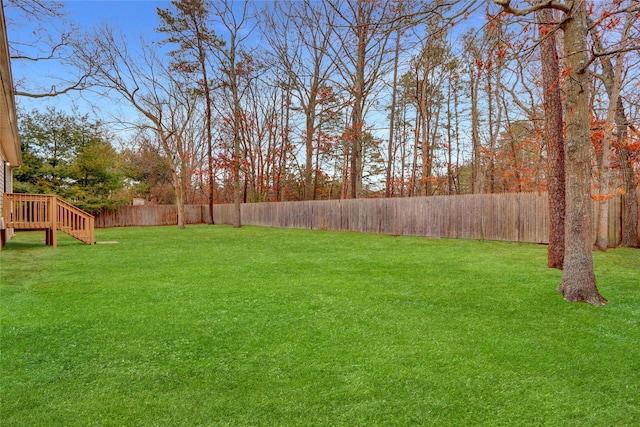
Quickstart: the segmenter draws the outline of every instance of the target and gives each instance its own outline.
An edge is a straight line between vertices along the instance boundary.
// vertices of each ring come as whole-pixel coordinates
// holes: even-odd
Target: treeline
[[[493,2],[444,2],[353,0],[250,2],[175,0],[166,9],[158,8],[156,40],[132,40],[105,25],[72,42],[73,54],[69,61],[80,73],[83,85],[125,103],[138,114],[122,121],[135,132],[120,155],[127,172],[122,175],[127,197],[139,196],[153,202],[183,204],[305,200],[369,197],[399,197],[548,190],[547,148],[539,43],[544,38],[533,16],[513,16]],[[589,10],[590,88],[592,182],[593,197],[605,200],[613,194],[633,192],[640,172],[640,139],[637,129],[640,93],[637,68],[637,1],[624,1],[613,4],[594,3]],[[625,114],[627,129],[616,127],[611,103]],[[561,13],[555,10],[553,34],[560,39]],[[571,71],[561,57],[561,80]],[[618,96],[607,89],[615,83]]]

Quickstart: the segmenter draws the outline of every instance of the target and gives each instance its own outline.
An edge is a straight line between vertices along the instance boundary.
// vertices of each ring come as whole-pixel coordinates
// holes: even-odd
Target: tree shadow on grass
[[[18,251],[38,248],[51,247],[46,245],[46,240],[44,235],[37,232],[21,232],[16,234],[12,239],[8,241],[2,249],[2,251]],[[57,248],[80,245],[86,245],[86,244],[70,237],[66,236],[58,236],[57,243]]]

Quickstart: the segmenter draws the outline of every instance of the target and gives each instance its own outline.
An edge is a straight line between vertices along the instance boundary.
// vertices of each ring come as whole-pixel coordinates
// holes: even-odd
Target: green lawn
[[[635,426],[640,424],[640,251],[620,249],[594,254],[598,285],[611,304],[603,308],[565,302],[555,290],[561,273],[546,268],[546,247],[538,245],[247,227],[237,230],[224,226],[192,226],[184,230],[166,227],[96,230],[97,240],[120,243],[87,246],[60,234],[58,250],[44,246],[44,233],[19,233],[1,253],[0,425],[4,426],[194,426],[198,425],[261,426],[407,426],[411,425],[464,426],[476,425]]]

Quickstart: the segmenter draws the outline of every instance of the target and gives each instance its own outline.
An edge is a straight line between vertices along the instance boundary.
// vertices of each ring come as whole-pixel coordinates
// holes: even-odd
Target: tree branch
[[[640,51],[640,46],[630,46],[628,47],[605,51],[596,51],[592,48],[592,55],[596,58],[614,55],[620,53],[624,53],[634,51]]]
[[[502,7],[505,12],[512,14],[516,16],[524,16],[532,13],[538,10],[548,8],[559,10],[566,13],[570,12],[571,8],[566,5],[567,4],[560,3],[554,0],[547,0],[537,3],[526,9],[514,9],[511,5],[511,0],[493,0],[496,4]]]
[[[86,75],[80,78],[77,82],[63,89],[59,90],[56,89],[55,85],[51,87],[51,91],[44,93],[34,93],[16,90],[14,92],[15,95],[24,97],[33,98],[46,98],[53,97],[64,94],[68,93],[75,90],[81,90],[85,88],[85,81],[87,77]]]

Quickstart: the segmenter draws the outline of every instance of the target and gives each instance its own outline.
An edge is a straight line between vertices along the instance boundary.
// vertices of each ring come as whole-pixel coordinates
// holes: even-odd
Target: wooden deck
[[[94,231],[95,221],[92,215],[52,195],[5,193],[3,201],[3,213],[4,225],[6,229],[13,229],[17,231],[26,230],[45,230],[45,244],[57,247],[57,230],[61,231],[83,242],[91,245],[95,243]]]

